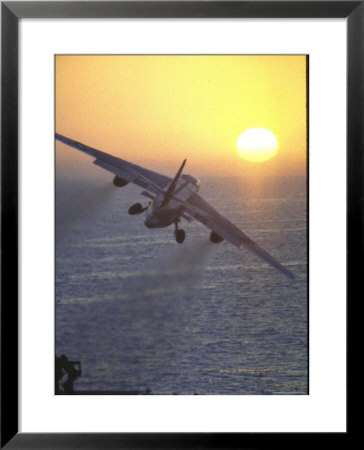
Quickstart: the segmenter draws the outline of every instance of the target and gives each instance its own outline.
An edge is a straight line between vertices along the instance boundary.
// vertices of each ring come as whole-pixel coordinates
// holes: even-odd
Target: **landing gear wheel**
[[[151,202],[149,202],[149,204],[145,207],[144,207],[139,203],[134,204],[129,208],[128,213],[131,215],[140,214],[147,210]]]
[[[128,211],[129,215],[133,215],[140,214],[143,212],[143,208],[141,204],[139,203],[135,203],[130,207]]]
[[[177,243],[183,243],[185,239],[185,231],[182,229],[179,229],[175,230],[175,238]]]

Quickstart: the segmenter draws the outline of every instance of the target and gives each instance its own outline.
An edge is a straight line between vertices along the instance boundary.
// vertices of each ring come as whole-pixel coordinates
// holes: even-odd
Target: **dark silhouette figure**
[[[78,361],[70,361],[65,355],[61,355],[61,357],[56,357],[55,377],[56,383],[55,390],[56,394],[61,394],[60,384],[63,388],[63,393],[68,394],[74,394],[73,384],[76,379],[82,374],[81,367],[81,363]],[[65,382],[61,383],[61,381],[65,374],[67,378]]]
[[[65,374],[66,373],[63,367],[64,360],[65,356],[63,354],[60,358],[56,356],[55,361],[55,392],[56,394],[60,394],[60,382],[62,378]]]

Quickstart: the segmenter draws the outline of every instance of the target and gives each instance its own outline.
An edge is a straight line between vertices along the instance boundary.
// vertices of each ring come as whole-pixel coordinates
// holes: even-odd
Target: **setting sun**
[[[166,174],[173,173],[178,162],[187,158],[189,167],[199,176],[212,176],[218,172],[227,176],[270,176],[305,174],[307,158],[307,106],[306,55],[56,55],[56,131],[61,134],[126,160]],[[74,165],[77,156],[58,143],[58,167]]]
[[[264,128],[252,128],[244,131],[239,137],[236,144],[240,156],[252,162],[263,162],[269,160],[277,153],[278,147],[278,141],[273,132]]]

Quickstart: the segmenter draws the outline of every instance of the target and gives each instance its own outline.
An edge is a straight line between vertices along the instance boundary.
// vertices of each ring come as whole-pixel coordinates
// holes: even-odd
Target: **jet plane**
[[[174,225],[174,235],[177,243],[181,244],[185,239],[185,231],[179,227],[180,220],[185,219],[188,223],[195,219],[210,229],[210,242],[217,244],[225,240],[238,247],[242,246],[293,280],[294,275],[267,252],[227,219],[220,214],[203,199],[198,193],[200,186],[199,180],[192,176],[182,173],[187,160],[185,159],[173,179],[169,177],[147,169],[95,149],[84,144],[56,133],[55,139],[67,145],[87,154],[96,159],[92,163],[114,174],[113,183],[116,187],[123,187],[132,182],[144,190],[140,193],[151,201],[144,208],[141,203],[136,203],[131,206],[128,211],[130,215],[136,215],[145,212],[145,225],[149,228],[160,228]]]

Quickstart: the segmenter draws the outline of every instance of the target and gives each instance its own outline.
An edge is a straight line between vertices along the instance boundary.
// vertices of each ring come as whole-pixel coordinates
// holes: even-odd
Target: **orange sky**
[[[205,175],[242,176],[306,174],[306,56],[168,56],[157,55],[77,56],[56,56],[56,132],[111,154],[172,176],[184,158],[188,158],[185,172],[199,177]],[[264,127],[274,132],[279,142],[279,151],[271,160],[261,163],[251,163],[239,156],[236,146],[236,142],[241,132],[252,127]],[[57,142],[57,166],[76,161],[78,152]]]

